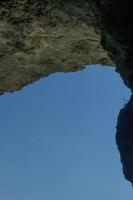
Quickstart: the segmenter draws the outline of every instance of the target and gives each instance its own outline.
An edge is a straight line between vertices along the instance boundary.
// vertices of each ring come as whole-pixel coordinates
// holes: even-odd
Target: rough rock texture
[[[0,94],[17,90],[30,83],[40,78],[55,72],[64,72],[75,71],[83,69],[86,64],[95,64],[99,63],[109,65],[116,64],[116,70],[121,76],[126,85],[133,90],[133,23],[132,0],[123,1],[119,0],[63,0],[1,0],[0,3]],[[123,171],[127,179],[133,183],[133,128],[132,124],[133,116],[133,99],[132,97],[128,104],[120,111],[117,128],[116,140],[120,153],[123,166]]]
[[[96,25],[96,20],[94,11],[94,7],[85,0],[83,1],[65,1],[27,0],[7,0],[0,2],[0,93],[3,93],[7,91],[14,91],[40,78],[48,75],[52,73],[60,71],[64,72],[75,71],[83,69],[85,64],[95,64],[99,63],[112,65],[112,63],[106,51],[102,47],[100,43],[100,35],[93,30]]]

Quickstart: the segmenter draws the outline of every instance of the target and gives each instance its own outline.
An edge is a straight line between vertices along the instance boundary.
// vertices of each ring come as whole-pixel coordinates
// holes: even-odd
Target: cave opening
[[[58,73],[50,76],[24,88],[24,89],[13,94],[9,93],[0,97],[1,104],[0,108],[1,114],[1,135],[0,146],[1,150],[0,155],[1,159],[0,172],[0,186],[1,184],[0,195],[3,200],[11,198],[15,200],[20,199],[36,200],[47,199],[69,200],[78,199],[88,199],[88,196],[91,200],[100,199],[107,199],[109,196],[123,200],[132,197],[132,188],[123,179],[119,155],[116,146],[115,141],[116,123],[119,110],[126,104],[130,96],[130,91],[124,85],[119,75],[115,72],[114,68],[96,65],[92,65],[82,71],[74,73]]]

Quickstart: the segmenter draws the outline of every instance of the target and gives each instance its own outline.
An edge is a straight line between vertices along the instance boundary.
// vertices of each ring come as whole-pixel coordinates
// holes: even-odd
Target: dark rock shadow
[[[120,154],[123,170],[124,175],[126,179],[132,183],[133,186],[133,93],[128,103],[120,110],[117,123],[116,130],[117,128],[116,137],[116,143],[118,147]]]

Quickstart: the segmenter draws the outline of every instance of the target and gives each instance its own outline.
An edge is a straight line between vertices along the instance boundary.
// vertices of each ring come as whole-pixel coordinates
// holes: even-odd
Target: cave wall
[[[107,53],[102,47],[100,43],[101,37],[99,33],[94,31],[94,27],[96,27],[95,7],[89,2],[85,0],[83,1],[73,1],[35,0],[7,0],[5,1],[0,1],[0,93],[8,92],[12,92],[19,89],[28,84],[40,78],[56,72],[66,72],[75,71],[83,69],[85,64],[97,64],[99,63],[108,65],[112,65],[112,62]]]
[[[118,117],[117,128],[116,126],[117,131],[116,136],[116,142],[120,153],[122,165],[123,167],[123,171],[125,178],[131,182],[133,185],[133,95],[132,95],[129,101],[121,110]]]
[[[74,0],[70,1],[66,0],[63,1],[59,0],[7,0],[6,1],[2,0],[0,3],[0,92],[1,94],[8,91],[14,91],[40,78],[59,71],[65,72],[81,70],[87,64],[94,64],[115,65],[116,69],[123,79],[125,84],[130,88],[132,84],[132,45],[133,41],[132,37],[133,31],[133,24],[132,20],[128,20],[132,18],[131,0],[121,2],[120,0]]]
[[[111,58],[116,65],[116,70],[121,76],[126,86],[130,88],[132,93],[133,89],[133,33],[133,24],[132,17],[133,19],[132,4],[131,0],[124,1],[116,0],[102,0],[100,1],[95,1],[101,15],[101,43],[104,49],[107,50]],[[128,103],[120,110],[117,123],[116,130],[116,142],[120,155],[122,166],[123,171],[125,178],[133,184],[133,94]]]
[[[123,79],[125,84],[130,88],[132,87],[132,72],[133,52],[133,36],[132,38],[133,32],[133,23],[132,19],[133,15],[132,10],[132,1],[130,0],[125,1],[115,0],[98,0],[100,1],[95,0],[96,4],[100,12],[101,16],[101,31],[102,29],[101,43],[104,49],[107,50],[111,58],[115,64],[116,65],[116,69]]]

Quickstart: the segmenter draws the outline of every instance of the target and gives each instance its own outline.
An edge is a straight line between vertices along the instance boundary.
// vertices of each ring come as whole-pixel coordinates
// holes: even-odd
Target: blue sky
[[[111,68],[107,68],[99,66],[92,66],[80,72],[72,73],[58,73],[50,76],[26,87],[21,91],[11,94],[10,93],[0,97],[0,184],[0,199],[5,200],[94,200],[131,199],[133,194],[132,188],[130,184],[124,180],[122,173],[119,155],[115,143],[115,129],[118,113],[123,104],[125,104],[129,98],[130,92],[123,84],[118,74]]]

